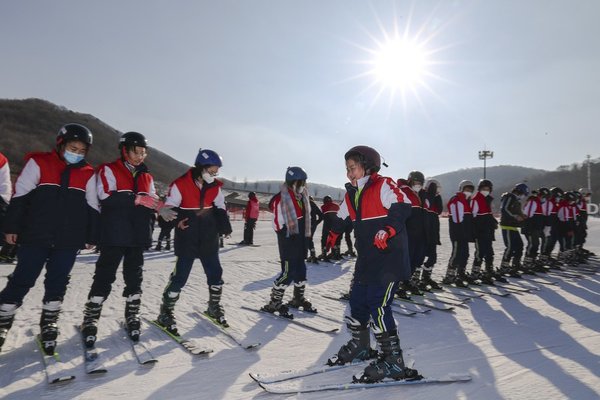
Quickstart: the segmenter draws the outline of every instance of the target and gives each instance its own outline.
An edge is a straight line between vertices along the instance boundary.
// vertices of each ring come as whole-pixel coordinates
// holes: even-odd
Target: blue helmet
[[[222,167],[222,158],[214,151],[207,149],[200,149],[195,161],[195,166],[202,167],[213,166]]]
[[[528,196],[530,192],[528,186],[524,183],[520,183],[516,185],[515,186],[513,190],[514,191],[520,192],[522,194],[526,196]]]
[[[307,180],[307,175],[305,171],[300,167],[294,166],[296,167],[288,167],[286,171],[285,182],[288,183],[295,181],[303,180]]]

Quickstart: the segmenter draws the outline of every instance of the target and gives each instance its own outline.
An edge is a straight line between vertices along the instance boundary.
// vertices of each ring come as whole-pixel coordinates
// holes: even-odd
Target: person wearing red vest
[[[559,223],[557,214],[558,206],[564,195],[564,191],[558,187],[552,187],[549,191],[548,197],[546,202],[542,207],[545,217],[545,225],[544,229],[545,243],[542,249],[542,254],[540,257],[540,261],[543,266],[554,267],[558,267],[560,263],[556,259],[552,257],[552,253],[559,238]]]
[[[524,272],[534,272],[536,269],[536,262],[539,251],[541,238],[543,234],[544,224],[544,217],[543,210],[538,190],[532,190],[523,208],[523,211],[527,218],[523,222],[522,232],[526,237],[527,241],[527,245],[522,267]]]
[[[161,216],[166,208],[177,213],[174,248],[177,261],[168,283],[163,292],[162,304],[156,322],[174,335],[178,335],[174,312],[174,308],[189,277],[195,259],[199,258],[205,272],[209,291],[208,307],[204,314],[224,327],[228,327],[221,301],[223,281],[222,276],[223,271],[219,258],[219,235],[230,236],[232,229],[226,210],[225,198],[221,189],[224,183],[215,178],[222,165],[222,159],[214,150],[200,149],[195,161],[195,165],[182,176],[176,179],[170,186],[168,195]]]
[[[324,261],[328,261],[332,259],[341,259],[340,249],[341,237],[339,237],[337,242],[332,249],[332,254],[327,254],[326,247],[326,241],[332,225],[339,209],[339,205],[332,200],[331,196],[327,195],[323,199],[323,203],[321,207],[321,212],[323,216],[323,221],[321,241],[322,253],[318,258]]]
[[[244,213],[245,224],[244,225],[244,239],[239,243],[242,245],[253,245],[253,237],[254,231],[259,214],[259,202],[254,192],[250,192],[248,195],[248,201]]]
[[[4,235],[1,231],[5,214],[12,194],[12,185],[10,175],[10,169],[8,159],[0,152],[0,248],[5,245]],[[4,253],[6,251],[0,251],[0,262],[11,262]],[[6,246],[12,246],[11,244]]]
[[[397,186],[393,179],[377,174],[381,166],[381,157],[375,149],[362,145],[351,148],[345,155],[347,176],[350,182],[346,184],[346,195],[338,213],[336,221],[327,239],[327,247],[333,246],[347,223],[353,223],[356,240],[357,257],[350,294],[350,316],[346,316],[347,325],[352,337],[349,342],[341,347],[336,356],[328,360],[329,365],[344,364],[372,357],[374,352],[370,344],[371,327],[381,350],[379,358],[368,366],[355,380],[368,383],[380,381],[385,378],[400,379],[420,379],[418,372],[405,366],[396,324],[390,307],[400,282],[410,278],[411,274],[405,222],[412,209],[410,201]]]
[[[91,131],[83,125],[70,123],[63,126],[56,137],[56,150],[51,152],[28,154],[25,159],[25,165],[15,184],[15,192],[10,202],[4,225],[6,240],[9,244],[19,244],[17,265],[5,288],[0,293],[0,348],[14,319],[15,312],[28,292],[34,285],[43,268],[47,268],[44,283],[45,288],[40,323],[41,334],[40,339],[45,354],[53,355],[58,335],[58,319],[69,280],[69,275],[74,265],[77,253],[80,249],[93,247],[96,242],[96,231],[98,212],[95,170],[84,160],[94,140]]]
[[[263,311],[275,313],[288,318],[294,318],[289,312],[288,306],[310,312],[317,312],[305,295],[306,284],[307,280],[305,258],[312,232],[311,225],[311,213],[309,195],[306,185],[307,173],[300,167],[295,166],[286,168],[285,183],[281,186],[281,190],[269,201],[269,206],[273,214],[273,227],[277,236],[281,268],[281,272],[273,283],[269,303],[262,307]],[[287,305],[283,303],[283,298],[286,288],[294,282],[294,289],[293,298]]]
[[[471,280],[477,280],[478,279],[487,284],[493,284],[494,280],[503,281],[507,281],[501,274],[497,274],[493,265],[494,260],[493,241],[495,241],[495,231],[498,227],[498,223],[492,212],[492,203],[494,199],[491,195],[493,188],[493,183],[487,179],[481,179],[478,184],[478,189],[470,202],[473,224],[473,235],[475,242],[475,250],[474,259],[471,272]],[[481,267],[485,261],[485,270],[482,274]]]
[[[471,206],[469,202],[474,190],[474,184],[470,181],[464,180],[459,183],[459,191],[448,201],[447,206],[449,217],[449,229],[450,239],[452,243],[452,254],[449,260],[447,272],[442,282],[445,284],[466,287],[470,281],[470,277],[466,275],[466,266],[468,262],[469,254],[469,242],[472,241],[472,221]]]
[[[125,286],[122,294],[125,299],[125,322],[129,336],[134,342],[140,338],[140,313],[144,257],[143,252],[151,243],[151,217],[158,205],[154,181],[144,162],[147,155],[147,139],[139,132],[127,132],[121,136],[119,144],[120,158],[110,163],[101,165],[97,171],[97,185],[101,208],[100,221],[100,236],[99,240],[100,254],[96,264],[93,280],[84,309],[84,314],[81,330],[88,348],[93,348],[97,337],[97,324],[100,317],[103,303],[109,296],[119,265],[123,260],[123,275]]]
[[[570,191],[564,193],[564,197],[560,201],[557,208],[558,228],[558,236],[560,248],[558,256],[558,260],[564,263],[569,263],[573,262],[573,255],[574,235],[577,215],[576,204],[577,199],[575,193]]]

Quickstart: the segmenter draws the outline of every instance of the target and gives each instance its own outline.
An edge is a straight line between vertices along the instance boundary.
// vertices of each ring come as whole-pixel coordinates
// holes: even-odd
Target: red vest
[[[170,187],[176,185],[182,197],[181,203],[179,207],[182,209],[194,210],[211,208],[213,207],[213,203],[218,194],[220,189],[224,184],[220,181],[215,179],[215,184],[210,186],[205,184],[202,191],[200,189],[196,184],[192,176],[192,170],[190,170],[185,174],[178,178],[172,183]]]
[[[112,172],[115,178],[117,190],[119,192],[125,191],[134,192],[134,177],[131,171],[127,168],[122,160],[119,159],[111,163],[104,164],[99,167],[100,172],[104,167],[108,167]],[[137,179],[137,189],[136,194],[148,194],[152,193],[151,189],[152,183],[152,176],[148,173],[142,172]],[[110,189],[106,185],[105,180],[101,178],[105,187],[104,188],[105,193],[109,193]]]
[[[55,150],[51,152],[37,153],[28,153],[25,158],[25,163],[31,159],[33,159],[39,167],[40,171],[40,178],[38,186],[49,185],[60,186],[61,182],[61,175],[66,168],[67,164],[64,160],[63,161]],[[87,183],[95,171],[91,166],[87,165],[81,168],[74,168],[71,170],[68,188],[85,191]]]
[[[383,184],[388,183],[398,198],[398,202],[402,202],[404,197],[403,194],[391,178],[385,178],[376,174],[372,174],[369,182],[373,182],[368,187],[364,187],[360,196],[360,202],[357,208],[360,212],[362,221],[379,218],[383,218],[388,216],[388,210],[383,205],[381,201],[381,188]],[[351,205],[355,205],[354,199],[350,199],[349,193],[346,193],[345,198],[346,203],[348,206],[349,215],[353,223],[357,218],[357,214],[354,207]]]

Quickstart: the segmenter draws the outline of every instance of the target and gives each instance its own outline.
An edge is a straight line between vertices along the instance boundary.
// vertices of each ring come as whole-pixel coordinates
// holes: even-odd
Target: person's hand
[[[158,206],[157,210],[159,214],[165,221],[169,222],[177,218],[178,214],[171,206],[167,206],[162,203],[161,201]]]
[[[16,234],[6,233],[5,236],[5,240],[8,244],[13,245],[15,245],[17,241],[18,237],[18,235]]]
[[[87,250],[91,250],[95,248],[95,245],[87,243],[86,242],[85,247]]]
[[[374,246],[381,250],[386,250],[388,246],[388,240],[397,234],[394,228],[390,226],[387,226],[380,230],[375,234],[374,241]]]
[[[153,210],[157,208],[159,203],[158,199],[153,197],[149,195],[141,195],[137,194],[135,198],[135,202],[134,200],[136,206],[140,205]]]
[[[182,220],[177,225],[179,229],[184,230],[189,228],[189,224],[187,224],[187,223],[189,219],[190,218],[186,218]]]

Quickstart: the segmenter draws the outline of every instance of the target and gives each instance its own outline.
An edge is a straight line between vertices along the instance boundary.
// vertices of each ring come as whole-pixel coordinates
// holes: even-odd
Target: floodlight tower
[[[486,164],[487,158],[493,158],[493,151],[485,150],[481,151],[479,151],[479,159],[484,161],[484,167],[483,174],[483,178],[486,179]]]

